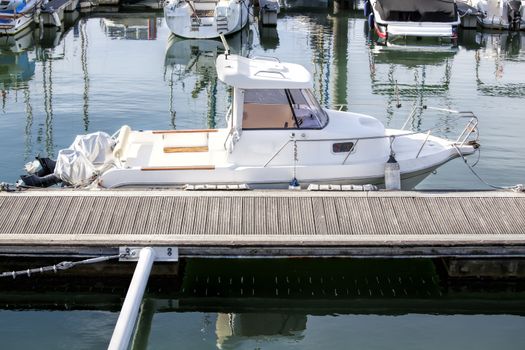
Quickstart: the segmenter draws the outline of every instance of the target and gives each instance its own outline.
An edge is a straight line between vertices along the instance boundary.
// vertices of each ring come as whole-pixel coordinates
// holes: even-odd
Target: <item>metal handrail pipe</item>
[[[383,135],[363,137],[332,138],[320,139],[293,139],[297,142],[320,142],[347,141],[353,141],[357,144],[358,141],[363,140],[368,140],[386,138],[396,138],[408,136],[425,133],[427,134],[425,139],[421,147],[418,152],[418,156],[426,143],[432,131],[438,129],[438,126],[421,131],[413,131],[403,130],[407,133],[392,135]],[[465,133],[472,121],[475,120],[475,123],[472,129],[476,129],[477,125],[478,118],[471,112],[457,112],[463,114],[471,114],[469,115],[461,115],[457,118],[470,117],[472,118],[466,126],[460,137],[461,138]],[[265,168],[273,159],[275,159],[288,144],[294,140],[287,140],[270,158],[264,165]],[[469,133],[467,133],[461,145],[463,145],[468,137]],[[355,150],[355,144],[351,151],[351,152]],[[416,106],[414,109],[421,108]],[[348,157],[346,157],[344,161],[345,162]],[[456,141],[457,144],[460,141]]]
[[[111,339],[108,350],[127,350],[133,333],[147,283],[155,257],[155,253],[153,249],[149,247],[145,247],[140,250],[139,257],[132,279]]]

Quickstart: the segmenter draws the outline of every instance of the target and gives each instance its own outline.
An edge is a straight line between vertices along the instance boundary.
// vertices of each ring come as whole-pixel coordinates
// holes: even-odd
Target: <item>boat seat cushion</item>
[[[276,129],[295,128],[296,126],[290,106],[282,104],[256,104],[249,103],[244,104],[243,123],[243,129]]]

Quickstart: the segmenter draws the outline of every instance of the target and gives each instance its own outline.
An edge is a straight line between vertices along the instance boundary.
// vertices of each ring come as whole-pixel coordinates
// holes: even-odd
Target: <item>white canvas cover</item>
[[[89,161],[90,160],[94,164],[103,164],[112,158],[112,151],[116,141],[109,135],[103,132],[96,132],[85,135],[77,135],[74,141],[69,148],[70,149],[83,153]]]
[[[56,166],[54,172],[63,181],[75,186],[85,185],[90,182],[97,169],[97,165],[103,165],[113,159],[112,150],[116,141],[111,136],[103,132],[98,132],[85,135],[78,135],[70,147],[59,151]]]

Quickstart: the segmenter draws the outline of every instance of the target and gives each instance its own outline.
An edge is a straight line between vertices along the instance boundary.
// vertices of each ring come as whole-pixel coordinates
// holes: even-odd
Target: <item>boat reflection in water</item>
[[[395,107],[400,107],[403,103],[425,105],[428,98],[438,98],[443,100],[440,105],[448,106],[449,89],[451,78],[453,57],[458,53],[458,48],[447,46],[384,46],[371,44],[369,50],[370,77],[373,94],[387,96],[387,109],[388,121],[393,118]],[[420,109],[414,119],[414,128],[419,130],[421,126],[421,116],[424,111]]]
[[[194,100],[205,94],[204,98],[207,102],[206,115],[207,127],[212,128],[217,127],[217,120],[224,120],[224,115],[217,115],[218,111],[226,108],[217,109],[218,81],[215,64],[217,57],[226,51],[220,39],[185,39],[170,34],[165,55],[165,78],[170,88],[170,99],[169,110],[171,118],[171,125],[175,128],[176,109],[175,104],[175,93],[176,89],[182,89],[184,95],[190,95]],[[250,54],[253,42],[253,31],[248,26],[239,32],[227,37],[227,42],[232,54],[236,54],[246,57]],[[188,84],[192,90],[185,91]],[[228,92],[227,100],[231,99]]]
[[[525,53],[523,49],[525,46],[525,33],[521,32],[506,32],[500,32],[490,33],[480,32],[476,34],[476,43],[479,47],[475,54],[475,66],[477,89],[482,95],[489,96],[512,97],[525,97],[525,84],[523,81],[523,73],[521,65],[525,60]]]
[[[225,349],[236,348],[240,346],[247,340],[254,338],[261,337],[272,338],[273,342],[278,337],[287,338],[294,341],[298,341],[304,338],[303,331],[306,330],[307,318],[307,314],[269,313],[217,313],[216,325],[217,347],[220,349]]]
[[[20,88],[27,88],[27,82],[35,75],[35,57],[30,51],[34,46],[34,37],[31,29],[29,28],[13,36],[4,36],[0,38],[0,88],[4,97],[8,90],[16,90]]]
[[[171,348],[176,341],[179,348],[263,348],[287,344],[312,349],[312,337],[323,343],[354,342],[367,344],[366,338],[381,324],[385,337],[392,336],[390,326],[400,332],[390,340],[402,342],[408,337],[416,343],[425,341],[427,334],[412,334],[415,320],[420,328],[443,333],[444,322],[464,322],[460,332],[477,332],[476,342],[484,334],[479,327],[492,327],[488,335],[517,336],[512,331],[522,323],[525,312],[525,291],[522,281],[456,281],[445,276],[438,261],[427,259],[270,259],[227,260],[187,259],[179,269],[180,276],[173,276],[173,265],[155,264],[142,305],[133,344],[134,349]],[[43,334],[34,334],[33,342],[42,336],[66,340],[64,347],[72,347],[80,341],[89,343],[94,334],[99,335],[102,325],[107,328],[98,341],[107,344],[134,266],[110,263],[103,267],[107,278],[100,280],[100,266],[87,267],[80,278],[62,274],[0,280],[0,310],[31,310],[33,318],[23,328],[16,320],[3,327],[8,338],[22,330],[38,328],[39,313],[47,314],[46,321],[57,325],[73,317],[81,322],[71,329],[65,326],[51,327]],[[322,330],[327,330],[336,316],[350,333],[341,334],[335,339],[327,339]],[[78,333],[78,326],[87,320],[91,326]],[[496,326],[497,321],[505,323],[507,333]],[[126,273],[117,274],[125,268]]]
[[[163,19],[155,14],[145,13],[125,13],[126,17],[120,17],[114,16],[107,18],[100,18],[100,25],[105,34],[110,38],[114,39],[137,40],[157,40],[157,29]]]

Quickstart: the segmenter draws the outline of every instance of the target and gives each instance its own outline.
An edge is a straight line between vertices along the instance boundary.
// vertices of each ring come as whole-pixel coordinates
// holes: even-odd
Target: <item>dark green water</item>
[[[135,348],[168,349],[497,349],[525,349],[525,300],[523,288],[512,284],[478,286],[474,280],[458,287],[442,280],[428,261],[408,263],[391,262],[377,266],[370,262],[322,261],[275,263],[196,261],[185,266],[183,280],[150,291],[141,321]],[[203,128],[223,126],[230,93],[215,76],[213,55],[202,54],[196,45],[183,41],[169,42],[169,32],[160,13],[86,16],[72,23],[65,34],[31,32],[14,42],[0,37],[0,122],[1,180],[15,182],[24,164],[38,153],[52,156],[70,144],[76,134],[100,130],[113,132],[125,123],[136,129]],[[472,110],[479,116],[482,149],[477,171],[490,183],[511,185],[525,182],[523,123],[525,100],[525,34],[465,32],[456,48],[409,49],[376,47],[368,42],[365,21],[352,13],[334,17],[327,12],[291,11],[280,17],[276,30],[254,28],[230,39],[233,51],[251,55],[269,55],[305,65],[315,75],[315,92],[323,105],[348,104],[350,110],[373,115],[391,127],[400,127],[414,102],[461,110]],[[0,296],[0,336],[2,349],[103,349],[108,345],[124,293],[122,286],[107,289],[104,277],[84,289],[63,281],[51,288],[46,278],[15,288],[19,280],[4,284]],[[459,160],[450,162],[422,183],[418,188],[487,188],[473,177]],[[422,113],[413,125],[420,130],[451,119],[448,114]],[[441,133],[452,138],[459,130],[452,125]],[[208,51],[222,50],[216,42],[205,44]],[[403,107],[395,108],[398,98]]]
[[[138,322],[138,330],[133,342],[132,349],[318,349],[324,347],[339,349],[357,348],[376,349],[495,349],[522,349],[525,344],[525,284],[514,281],[501,282],[457,281],[443,278],[439,264],[428,260],[351,260],[347,259],[241,260],[193,260],[183,262],[179,278],[151,277]],[[0,297],[0,336],[8,349],[25,349],[36,346],[47,349],[104,349],[109,342],[126,287],[125,278],[120,282],[112,281],[96,282],[97,277],[74,278],[57,275],[3,282]]]

